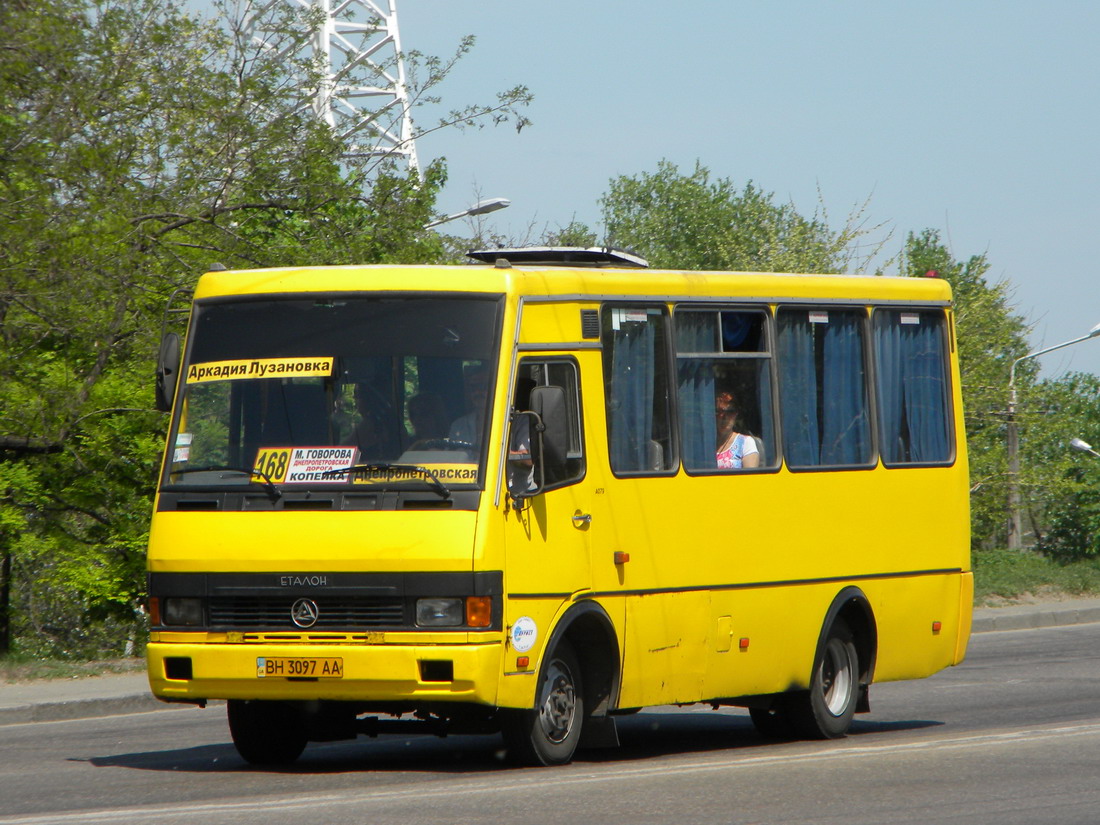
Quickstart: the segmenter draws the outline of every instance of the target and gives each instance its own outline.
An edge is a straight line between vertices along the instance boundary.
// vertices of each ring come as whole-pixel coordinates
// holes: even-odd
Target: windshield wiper
[[[239,473],[249,476],[250,481],[258,478],[272,502],[277,502],[283,495],[269,475],[261,470],[227,465],[208,465],[197,467],[189,467],[170,471],[168,475],[181,475],[202,472],[230,472]]]
[[[374,462],[353,465],[348,467],[328,470],[321,473],[321,477],[330,477],[345,474],[398,471],[409,473],[417,473],[423,476],[426,483],[438,494],[444,499],[449,499],[451,495],[450,491],[429,468],[418,465],[381,462]]]

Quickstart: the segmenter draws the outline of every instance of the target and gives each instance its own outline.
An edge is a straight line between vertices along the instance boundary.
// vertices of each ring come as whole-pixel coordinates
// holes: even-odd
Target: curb
[[[1055,603],[1048,606],[1038,606],[991,608],[979,609],[975,611],[972,626],[972,633],[1028,629],[1035,629],[1100,622],[1100,604],[1059,606]]]
[[[88,699],[75,699],[66,701],[39,703],[29,703],[0,707],[0,726],[40,722],[49,722],[109,716],[133,713],[172,709],[172,706],[158,700],[150,694]]]

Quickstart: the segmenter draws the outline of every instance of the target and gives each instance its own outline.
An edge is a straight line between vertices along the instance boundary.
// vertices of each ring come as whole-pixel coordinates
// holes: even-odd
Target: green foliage
[[[632,250],[646,258],[654,268],[711,270],[810,272],[842,272],[851,262],[854,243],[865,231],[858,227],[859,214],[852,216],[841,231],[830,230],[825,213],[805,219],[791,204],[777,204],[772,194],[764,192],[749,182],[739,191],[730,179],[711,180],[710,170],[698,163],[690,174],[684,174],[671,162],[661,161],[656,172],[615,178],[600,201],[607,230],[607,244]]]
[[[1042,596],[1050,594],[1067,594],[1072,595],[1100,593],[1100,561],[1093,559],[1060,564],[1034,552],[1018,552],[1001,549],[974,549],[972,558],[975,580],[975,605],[996,604],[1026,596]]]
[[[435,198],[447,175],[441,162],[427,168],[422,181],[382,159],[349,151],[356,134],[342,141],[308,106],[316,88],[317,66],[281,55],[300,53],[319,21],[317,14],[274,3],[260,22],[272,48],[259,48],[239,25],[192,17],[174,0],[10,0],[0,4],[0,561],[12,560],[12,575],[0,588],[12,594],[11,612],[0,616],[0,654],[8,638],[3,620],[10,619],[22,650],[51,655],[83,655],[95,649],[121,648],[140,625],[147,523],[166,423],[152,408],[152,372],[165,300],[178,288],[186,292],[215,260],[230,267],[442,261],[450,254],[443,237],[422,227],[435,213]],[[519,112],[531,96],[520,86],[487,103],[454,110],[449,125],[468,126],[488,121],[527,124]],[[411,55],[414,102],[426,102],[473,41],[465,39],[450,62]],[[368,66],[346,75],[345,83],[371,85]]]
[[[1092,374],[1072,373],[1062,378],[1040,382],[1026,398],[1028,414],[1024,418],[1028,459],[1045,469],[1038,481],[1024,487],[1029,516],[1035,525],[1036,549],[1052,559],[1064,563],[1100,557],[1100,458],[1068,449],[1068,442],[1076,436],[1089,443],[1100,443],[1100,378]]]

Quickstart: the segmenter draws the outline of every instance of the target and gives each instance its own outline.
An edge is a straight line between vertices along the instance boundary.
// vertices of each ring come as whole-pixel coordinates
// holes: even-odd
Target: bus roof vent
[[[643,268],[648,267],[648,262],[643,258],[625,251],[607,247],[565,247],[532,246],[526,247],[473,250],[466,252],[467,256],[481,262],[494,264],[503,259],[514,265],[620,267]]]

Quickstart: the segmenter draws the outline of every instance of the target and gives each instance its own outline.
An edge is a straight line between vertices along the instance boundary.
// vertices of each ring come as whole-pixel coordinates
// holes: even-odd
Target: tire
[[[240,756],[250,764],[270,766],[291,764],[300,756],[308,741],[303,715],[300,709],[288,702],[229,700],[227,704],[228,721],[233,742]]]
[[[566,764],[571,761],[580,739],[584,715],[583,689],[579,664],[570,646],[562,641],[546,659],[541,670],[537,687],[535,709],[502,711],[502,730],[510,759],[523,765],[544,766]]]
[[[830,629],[812,676],[810,690],[791,696],[791,720],[797,733],[806,739],[831,739],[845,736],[850,726],[859,698],[859,660],[851,631],[846,622],[838,618]]]

